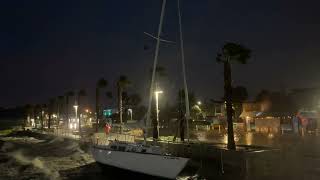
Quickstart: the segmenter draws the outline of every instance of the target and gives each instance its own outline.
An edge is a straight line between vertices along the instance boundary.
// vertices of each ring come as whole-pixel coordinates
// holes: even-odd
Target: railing
[[[114,140],[122,142],[135,142],[135,136],[127,134],[114,133],[110,133],[106,135],[105,133],[95,133],[94,136],[93,143],[97,145],[105,145],[109,143],[109,141],[114,141]]]

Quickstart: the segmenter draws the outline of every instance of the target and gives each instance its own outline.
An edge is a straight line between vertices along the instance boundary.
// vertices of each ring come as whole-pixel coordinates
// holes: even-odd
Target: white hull
[[[150,175],[154,176],[167,178],[171,179],[175,179],[182,170],[186,165],[189,159],[185,158],[168,156],[151,154],[148,154],[132,152],[116,151],[108,149],[97,147],[93,147],[92,152],[94,158],[97,162],[111,166],[132,171]]]

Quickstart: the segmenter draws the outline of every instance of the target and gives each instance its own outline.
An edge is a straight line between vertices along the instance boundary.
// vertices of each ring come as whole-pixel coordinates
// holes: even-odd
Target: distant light
[[[155,94],[160,94],[164,92],[160,90],[161,91],[155,91]]]
[[[203,103],[200,101],[198,101],[197,104],[200,105]]]
[[[273,133],[269,133],[268,136],[268,138],[272,139],[274,136],[274,134]]]
[[[89,109],[86,109],[85,112],[88,113],[89,111]]]

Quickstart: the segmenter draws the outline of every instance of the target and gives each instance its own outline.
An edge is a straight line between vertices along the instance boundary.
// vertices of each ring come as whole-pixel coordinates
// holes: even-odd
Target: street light
[[[132,109],[128,109],[128,111],[130,114],[130,120],[132,121],[133,120],[132,117]]]
[[[160,90],[161,91],[155,91],[156,103],[156,113],[157,127],[157,132],[159,138],[159,94],[161,94],[164,92]]]
[[[79,123],[77,122],[78,118],[78,105],[75,105],[73,106],[75,110],[75,118],[76,122],[74,123]]]
[[[203,103],[200,101],[198,101],[197,104],[200,105]]]

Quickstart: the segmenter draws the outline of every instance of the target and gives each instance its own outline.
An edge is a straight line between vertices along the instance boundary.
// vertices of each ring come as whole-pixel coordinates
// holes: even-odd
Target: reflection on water
[[[228,135],[226,134],[224,134],[223,139],[223,143],[227,144],[228,140]],[[240,139],[238,135],[236,133],[234,136],[234,140],[235,142],[239,142]]]
[[[228,137],[226,133],[223,137],[223,141],[226,145],[228,141]]]
[[[282,136],[271,133],[267,134],[251,132],[246,132],[248,133],[235,133],[234,138],[236,144],[241,145],[248,145],[263,146],[267,146],[272,147],[278,143],[276,143],[281,137]],[[205,138],[207,139],[202,139],[205,141],[215,143],[223,143],[227,144],[228,140],[227,132],[221,136],[209,137]]]
[[[251,132],[250,132],[246,134],[246,145],[252,145],[253,136]]]
[[[268,136],[269,140],[270,139],[274,138],[274,134],[273,133],[269,133]]]

